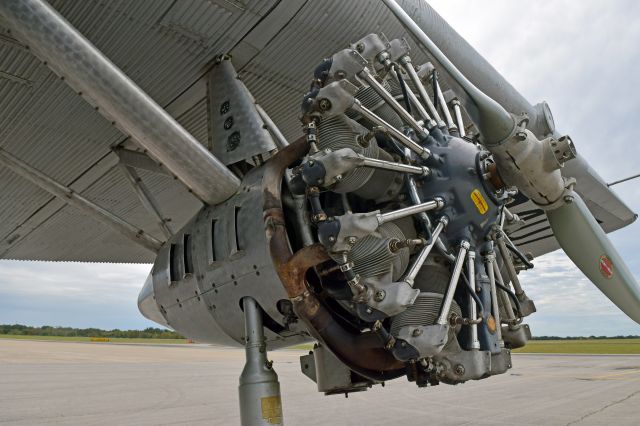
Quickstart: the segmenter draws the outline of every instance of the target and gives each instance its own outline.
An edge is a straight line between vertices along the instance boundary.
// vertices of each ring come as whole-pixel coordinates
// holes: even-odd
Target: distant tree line
[[[572,337],[546,336],[538,336],[532,337],[532,340],[594,340],[615,339],[636,339],[640,338],[640,336],[634,335],[630,335],[622,336],[624,335],[612,336],[592,336],[585,337],[584,336]]]
[[[127,338],[144,338],[167,339],[184,339],[184,337],[177,333],[170,330],[150,327],[143,330],[121,330],[117,329],[109,330],[105,330],[94,328],[81,329],[69,327],[58,327],[48,326],[34,327],[17,324],[4,324],[0,326],[0,334],[9,335],[53,336],[72,337],[78,336],[83,337]],[[561,337],[557,336],[535,336],[531,340],[554,340],[621,339],[638,339],[640,336],[634,335],[629,335],[623,336],[618,336]]]
[[[109,330],[103,330],[95,328],[89,328],[83,329],[68,327],[58,327],[48,326],[34,327],[17,324],[8,325],[7,323],[0,326],[0,334],[11,335],[51,336],[74,337],[78,336],[83,337],[127,338],[144,338],[167,339],[183,339],[184,337],[172,331],[164,329],[150,327],[143,330],[121,330],[117,329]]]

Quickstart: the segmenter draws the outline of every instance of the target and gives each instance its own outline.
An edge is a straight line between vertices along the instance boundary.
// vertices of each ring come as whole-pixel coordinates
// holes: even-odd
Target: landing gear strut
[[[252,297],[244,297],[243,302],[245,321],[245,328],[246,342],[245,346],[246,356],[246,362],[239,381],[239,397],[242,426],[259,426],[282,425],[283,421],[280,388],[277,375],[272,366],[272,362],[267,360],[261,308]]]

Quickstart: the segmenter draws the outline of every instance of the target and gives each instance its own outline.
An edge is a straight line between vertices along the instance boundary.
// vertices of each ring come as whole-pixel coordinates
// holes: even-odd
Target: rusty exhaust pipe
[[[308,246],[294,253],[291,252],[286,230],[281,198],[281,188],[285,169],[308,152],[309,144],[305,138],[301,138],[279,152],[265,164],[265,173],[263,179],[263,217],[270,255],[280,279],[293,304],[294,309],[299,318],[304,321],[312,334],[353,371],[365,377],[379,381],[392,379],[405,373],[405,365],[384,348],[383,342],[372,332],[356,333],[344,327],[334,319],[331,313],[307,287],[305,276],[308,270],[330,259],[323,246],[319,244]]]

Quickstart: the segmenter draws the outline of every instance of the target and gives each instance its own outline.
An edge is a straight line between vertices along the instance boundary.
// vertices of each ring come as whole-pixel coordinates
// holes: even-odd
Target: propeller
[[[557,209],[547,211],[547,217],[557,240],[567,255],[580,270],[617,306],[634,321],[640,323],[640,289],[634,277],[613,245],[593,216],[580,196],[575,192],[570,195],[572,202],[566,202]]]
[[[576,155],[570,140],[564,142],[568,156],[556,156],[554,165],[553,152],[559,153],[557,141],[540,141],[530,132],[524,132],[517,126],[516,121],[510,113],[470,82],[440,50],[424,32],[394,0],[382,0],[420,44],[424,46],[458,84],[466,95],[465,106],[471,118],[483,137],[482,143],[493,154],[505,183],[518,189],[545,210],[558,243],[573,262],[609,299],[634,321],[640,323],[640,287],[622,259],[579,195],[570,189],[565,189],[565,182],[559,170],[565,161]],[[518,159],[513,159],[513,153],[507,150],[519,151]],[[528,148],[519,148],[528,143]]]

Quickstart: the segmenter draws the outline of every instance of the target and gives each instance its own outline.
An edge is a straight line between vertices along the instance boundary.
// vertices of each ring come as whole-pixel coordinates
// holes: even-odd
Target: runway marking
[[[627,370],[615,373],[613,373],[602,375],[592,377],[591,379],[596,380],[605,380],[611,378],[622,376],[632,375],[636,374],[640,374],[640,369],[636,368],[632,369],[634,370]]]

